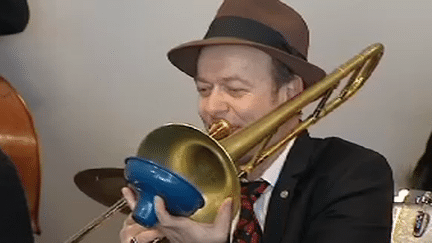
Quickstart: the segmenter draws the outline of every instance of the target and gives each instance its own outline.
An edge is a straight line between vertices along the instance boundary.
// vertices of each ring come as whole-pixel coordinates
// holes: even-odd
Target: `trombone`
[[[267,158],[275,153],[288,142],[353,96],[365,83],[377,66],[384,52],[384,46],[378,42],[369,46],[361,52],[337,68],[320,81],[304,91],[297,97],[284,103],[268,114],[242,130],[225,138],[229,127],[224,123],[218,123],[211,131],[210,136],[191,126],[182,124],[170,124],[159,128],[151,132],[142,142],[136,156],[157,162],[162,167],[175,172],[200,189],[206,201],[205,205],[190,216],[191,219],[201,222],[213,222],[220,204],[228,197],[234,197],[233,206],[235,213],[240,207],[240,189],[238,177],[244,177]],[[296,115],[306,106],[322,97],[312,114],[296,126],[291,133],[271,147],[259,153],[239,172],[234,163],[260,143],[263,148],[276,129]],[[89,224],[64,243],[79,242],[83,237],[115,212],[120,210],[126,206],[125,199],[121,199],[103,214]],[[336,97],[330,100],[332,92],[338,87],[341,80],[349,76],[347,83]],[[200,158],[199,163],[190,158]],[[201,157],[203,153],[207,155],[205,160]],[[169,148],[161,152],[160,147]],[[216,189],[221,193],[214,195]]]

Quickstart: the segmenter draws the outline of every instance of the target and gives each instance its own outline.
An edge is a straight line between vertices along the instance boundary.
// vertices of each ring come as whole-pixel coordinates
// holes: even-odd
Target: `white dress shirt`
[[[261,227],[262,231],[264,231],[265,220],[268,209],[268,206],[273,189],[275,186],[281,170],[283,166],[288,154],[294,143],[295,139],[292,139],[288,144],[284,150],[271,165],[263,174],[260,179],[266,181],[270,184],[263,193],[257,200],[254,204],[254,212]],[[239,218],[240,210],[236,216],[232,223],[231,232],[231,241],[233,238],[233,234],[236,228]]]

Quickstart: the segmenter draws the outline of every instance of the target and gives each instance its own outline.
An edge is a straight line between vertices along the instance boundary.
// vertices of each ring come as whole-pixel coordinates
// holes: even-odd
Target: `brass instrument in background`
[[[230,136],[217,140],[197,129],[187,125],[177,124],[172,124],[160,127],[149,134],[141,144],[137,156],[156,162],[162,167],[175,172],[197,187],[205,199],[205,205],[194,213],[190,218],[200,222],[213,222],[221,203],[228,197],[234,197],[234,214],[240,207],[240,187],[238,177],[245,176],[264,160],[275,153],[289,141],[295,137],[339,106],[359,90],[370,76],[378,64],[384,52],[383,44],[377,43],[368,47],[363,51],[336,69],[319,82],[306,90],[300,95],[294,99],[286,102],[268,114],[247,127]],[[286,137],[270,148],[261,152],[239,173],[236,168],[235,162],[260,143],[263,149],[268,140],[280,126],[299,113],[304,107],[320,98],[322,97],[314,111],[309,117],[302,122]],[[123,198],[116,205],[87,226],[76,235],[66,242],[77,242],[92,229],[99,224],[109,215],[125,206]],[[330,100],[331,93],[338,87],[341,80],[349,76],[348,82],[337,97]]]

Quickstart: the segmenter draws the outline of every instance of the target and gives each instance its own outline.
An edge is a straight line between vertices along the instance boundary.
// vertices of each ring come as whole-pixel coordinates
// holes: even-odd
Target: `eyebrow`
[[[233,75],[235,76],[231,76],[222,78],[222,81],[226,82],[226,83],[234,81],[239,81],[244,84],[248,86],[252,86],[250,82],[246,80],[241,78],[237,75]],[[196,82],[198,82],[211,83],[205,79],[201,77],[198,77],[194,78],[195,83]]]
[[[199,77],[195,77],[194,80],[196,82],[201,82],[210,83],[207,81],[203,78]]]

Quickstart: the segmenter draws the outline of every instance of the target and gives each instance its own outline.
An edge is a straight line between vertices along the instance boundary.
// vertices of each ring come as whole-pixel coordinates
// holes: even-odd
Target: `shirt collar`
[[[285,148],[284,150],[277,158],[272,164],[263,174],[260,178],[266,181],[273,187],[275,187],[278,178],[288,154],[292,147],[294,143],[295,139],[292,139]]]

